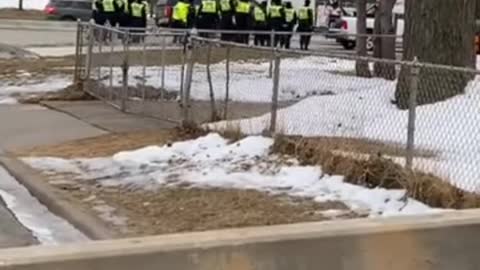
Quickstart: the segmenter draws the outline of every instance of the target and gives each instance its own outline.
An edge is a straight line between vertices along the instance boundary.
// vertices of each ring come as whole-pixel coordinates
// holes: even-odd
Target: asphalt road
[[[55,21],[38,21],[16,20],[0,20],[0,36],[4,37],[1,43],[26,48],[32,47],[71,46],[75,45],[76,27],[76,23]],[[317,36],[312,38],[311,50],[323,50],[331,52],[344,53],[351,53],[354,51],[347,51],[341,46],[331,39],[327,39]],[[292,41],[292,48],[299,48],[299,44],[298,37],[294,37]]]

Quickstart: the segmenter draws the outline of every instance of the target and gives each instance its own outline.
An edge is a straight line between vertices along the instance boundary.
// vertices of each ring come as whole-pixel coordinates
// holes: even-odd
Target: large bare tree
[[[395,28],[393,22],[393,10],[396,0],[379,0],[377,6],[375,17],[374,34],[379,36],[374,38],[374,55],[376,58],[391,59],[395,59],[395,47],[396,39],[391,35],[395,35]],[[375,76],[391,80],[396,79],[395,66],[392,64],[376,62],[374,65],[374,72]]]
[[[476,0],[405,0],[405,29],[403,47],[403,59],[410,61],[417,57],[420,62],[432,63],[462,67],[475,67],[474,43],[475,27]],[[417,101],[419,105],[441,101],[462,93],[471,76],[465,73],[442,69],[420,68]],[[409,68],[402,68],[395,95],[395,101],[398,107],[402,109],[408,108],[410,73]]]
[[[358,34],[356,42],[356,51],[357,55],[362,57],[367,56],[367,48],[366,44],[367,40],[366,33],[367,35],[367,23],[366,8],[367,0],[357,0],[356,6],[357,10],[357,32]],[[371,73],[369,69],[369,65],[368,61],[358,60],[356,62],[356,72],[357,76],[366,77],[371,77]]]
[[[18,8],[19,10],[23,10],[23,0],[19,0]]]

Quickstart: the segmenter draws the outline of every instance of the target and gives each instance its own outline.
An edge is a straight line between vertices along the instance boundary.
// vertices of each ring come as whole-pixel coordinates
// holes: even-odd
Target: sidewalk
[[[111,133],[154,130],[165,128],[172,128],[176,124],[129,114],[124,114],[100,102],[52,102],[47,105],[53,109],[38,105],[8,105],[0,106],[0,141],[0,157],[2,154],[2,150],[11,151],[37,146],[54,144]],[[0,248],[30,245],[38,243],[31,232],[20,223],[9,210],[0,196]],[[0,175],[0,182],[9,182],[5,173]],[[4,171],[1,165],[0,171]]]

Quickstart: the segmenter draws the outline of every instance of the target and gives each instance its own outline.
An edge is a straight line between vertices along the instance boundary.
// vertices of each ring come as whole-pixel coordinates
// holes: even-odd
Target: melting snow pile
[[[408,111],[400,111],[390,102],[394,97],[396,82],[373,78],[365,79],[355,77],[318,73],[317,81],[312,84],[318,87],[330,87],[329,77],[334,76],[338,91],[333,91],[334,95],[314,96],[308,97],[291,106],[279,110],[277,118],[277,127],[282,133],[291,135],[358,138],[405,145],[407,140]],[[415,136],[415,143],[417,148],[427,150],[435,153],[435,157],[426,158],[422,157],[416,159],[415,165],[418,169],[435,174],[450,181],[459,187],[471,191],[480,191],[480,180],[478,176],[478,165],[480,161],[480,77],[476,77],[465,89],[465,94],[447,100],[430,105],[424,105],[417,108]],[[259,134],[269,126],[271,116],[267,114],[262,116],[234,121],[225,121],[207,125],[210,130],[224,130],[232,127],[239,128],[244,134]],[[301,89],[312,83],[298,79],[297,86]],[[292,77],[300,75],[301,71],[291,73]],[[438,87],[445,87],[440,81]]]
[[[174,143],[170,146],[149,146],[135,151],[121,152],[111,157],[101,158],[68,160],[55,158],[24,158],[23,160],[33,167],[48,173],[67,173],[76,175],[79,180],[95,180],[106,186],[119,186],[151,189],[168,186],[180,186],[222,188],[251,189],[277,194],[281,193],[296,196],[310,197],[319,202],[332,201],[342,201],[353,210],[364,213],[366,211],[372,216],[381,216],[407,214],[418,214],[438,211],[412,199],[402,200],[405,190],[369,189],[343,182],[343,176],[325,175],[319,166],[300,166],[295,159],[269,154],[270,147],[273,143],[273,139],[256,136],[251,136],[231,144],[218,134],[211,134],[194,140]]]
[[[47,208],[39,203],[38,200],[31,196],[26,188],[17,183],[15,179],[10,175],[0,166],[0,198],[4,201],[6,205],[19,221],[24,226],[30,230],[40,243],[45,244],[61,244],[88,241],[87,237],[73,227],[71,224],[49,212]]]
[[[306,57],[304,58],[289,58],[282,60],[280,72],[281,77],[279,99],[282,101],[299,99],[307,96],[338,93],[355,90],[359,87],[367,87],[369,80],[351,80],[340,84],[338,79],[346,77],[331,73],[335,71],[351,71],[354,67],[354,62],[345,60],[334,60],[323,57]],[[238,61],[230,63],[230,73],[229,98],[233,101],[256,102],[270,102],[272,98],[272,79],[268,77],[269,63],[265,61]],[[209,85],[207,80],[206,65],[195,64],[192,82],[192,98],[198,100],[209,100]],[[225,68],[225,61],[211,65],[212,80],[215,98],[219,100],[224,100],[226,75]],[[170,91],[176,91],[180,90],[181,74],[181,65],[172,65],[165,68],[165,88]],[[145,84],[157,88],[161,87],[161,67],[149,67],[145,69],[146,79]],[[142,84],[143,69],[137,66],[129,69],[129,84],[133,86]],[[109,85],[110,68],[105,67],[92,75],[103,79],[103,84]],[[113,86],[122,86],[122,74],[120,68],[113,68]]]
[[[61,90],[71,84],[71,79],[67,76],[59,76],[57,75],[48,77],[45,79],[33,79],[31,74],[27,72],[17,71],[21,74],[20,78],[13,81],[5,79],[6,80],[0,80],[0,104],[16,104],[17,102],[16,97],[21,97],[36,94]]]

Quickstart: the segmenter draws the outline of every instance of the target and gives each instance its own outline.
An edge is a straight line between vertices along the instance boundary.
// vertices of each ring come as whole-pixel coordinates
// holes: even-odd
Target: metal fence
[[[213,130],[234,131],[250,134],[285,134],[319,138],[332,150],[344,155],[354,155],[358,158],[381,155],[408,167],[418,169],[452,182],[458,187],[472,191],[478,190],[478,172],[477,165],[480,161],[480,113],[478,105],[480,101],[480,87],[477,70],[394,60],[386,60],[320,51],[302,51],[250,46],[199,37],[189,32],[149,31],[145,33],[79,24],[76,77],[85,91],[126,112],[142,114],[177,123],[202,125]],[[179,42],[175,47],[171,43],[174,38]],[[108,43],[97,37],[107,36]]]

